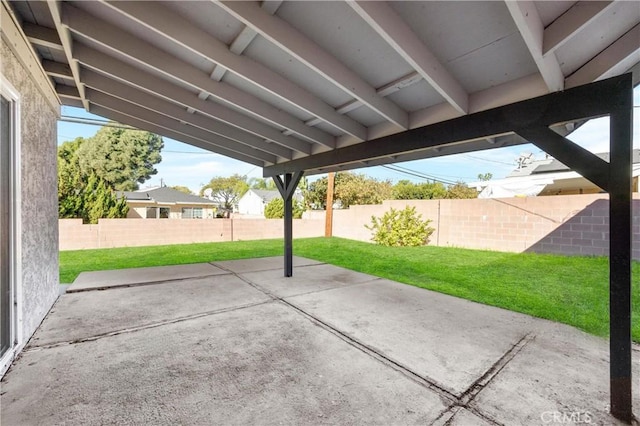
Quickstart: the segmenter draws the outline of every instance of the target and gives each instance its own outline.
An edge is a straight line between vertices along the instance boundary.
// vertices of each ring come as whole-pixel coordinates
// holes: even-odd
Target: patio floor
[[[574,423],[616,424],[608,413],[608,342],[567,326],[487,306],[301,258],[294,258],[294,278],[282,277],[282,257],[188,265],[85,273],[61,296],[17,362],[11,368],[1,383],[1,423],[6,425],[65,424],[413,424],[454,425],[547,424],[570,415]],[[638,351],[634,349],[634,375],[639,378]],[[640,392],[634,391],[634,407],[640,407]]]

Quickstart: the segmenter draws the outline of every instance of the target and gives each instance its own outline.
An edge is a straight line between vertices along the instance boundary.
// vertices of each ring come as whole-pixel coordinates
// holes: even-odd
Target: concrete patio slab
[[[624,424],[613,419],[608,413],[609,395],[609,354],[607,341],[560,324],[549,323],[546,327],[537,329],[535,339],[528,345],[482,390],[470,406],[481,407],[483,412],[505,424],[552,424],[556,423],[575,424],[599,424],[603,425]],[[640,407],[640,394],[636,389],[640,375],[640,358],[634,350],[633,371],[635,388],[633,394],[634,407]]]
[[[227,272],[208,263],[201,263],[199,264],[175,265],[167,266],[123,269],[117,270],[84,272],[79,275],[71,286],[67,289],[67,293],[124,286],[129,286],[137,284],[160,282],[171,280],[193,278],[197,278],[214,275],[226,274]]]
[[[373,282],[316,293],[288,298],[288,302],[359,341],[365,342],[371,348],[452,393],[459,396],[484,374],[508,351],[534,328],[532,318],[453,297],[386,280],[378,280]]]
[[[422,424],[440,426],[549,424],[560,416],[605,425],[618,424],[608,413],[608,342],[566,326],[322,264],[295,268],[293,279],[281,277],[281,257],[236,263],[239,269],[260,271],[243,274],[226,273],[207,277],[63,294],[38,331],[33,340],[2,380],[0,423],[13,425],[54,424]],[[633,353],[635,378],[640,374],[640,350]],[[634,407],[640,407],[640,394],[634,393]]]
[[[283,272],[281,269],[250,273],[243,273],[242,276],[258,286],[279,297],[286,297],[313,292],[348,286],[378,280],[380,278],[327,264],[318,264],[296,269],[293,277],[283,279]]]
[[[355,348],[278,302],[271,303],[100,339],[93,341],[25,353],[3,382],[1,421],[8,425],[44,424],[86,425],[90,424],[219,425],[324,424],[348,425],[363,424],[430,424],[446,407],[445,402],[435,393]]]
[[[204,278],[188,279],[159,284],[111,289],[100,291],[89,291],[65,294],[59,298],[47,317],[30,342],[30,346],[39,346],[88,338],[118,331],[205,313],[258,303],[269,300],[268,296],[232,275],[218,275]]]
[[[247,259],[243,259],[227,261],[212,262],[212,265],[218,266],[229,271],[240,274],[250,272],[272,270],[280,270],[282,273],[284,266],[284,260],[283,256],[273,256],[275,257],[270,257]],[[293,267],[300,267],[321,264],[322,262],[296,256],[293,256]]]

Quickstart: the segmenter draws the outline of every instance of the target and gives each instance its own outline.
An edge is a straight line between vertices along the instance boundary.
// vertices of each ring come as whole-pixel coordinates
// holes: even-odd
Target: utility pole
[[[333,211],[334,186],[335,176],[335,172],[329,172],[328,175],[328,182],[327,191],[326,206],[325,229],[325,237],[332,237]]]

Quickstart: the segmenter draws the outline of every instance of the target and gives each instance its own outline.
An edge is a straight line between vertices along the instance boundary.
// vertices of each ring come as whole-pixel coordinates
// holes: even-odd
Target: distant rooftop
[[[146,189],[132,192],[126,191],[120,192],[119,195],[123,195],[128,201],[153,201],[158,203],[173,204],[216,204],[216,203],[208,199],[189,194],[167,187],[160,187],[152,189]]]

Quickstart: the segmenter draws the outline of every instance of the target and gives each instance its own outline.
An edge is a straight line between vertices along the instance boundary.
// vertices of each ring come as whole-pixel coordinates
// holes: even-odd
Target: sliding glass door
[[[0,358],[12,347],[12,331],[14,326],[12,305],[13,301],[12,280],[12,229],[11,186],[12,182],[11,175],[12,164],[11,157],[12,135],[12,103],[0,95],[1,108],[0,115]]]

